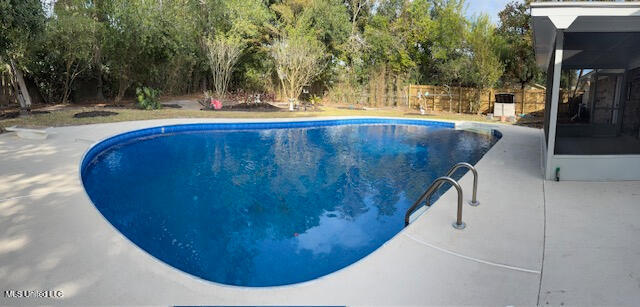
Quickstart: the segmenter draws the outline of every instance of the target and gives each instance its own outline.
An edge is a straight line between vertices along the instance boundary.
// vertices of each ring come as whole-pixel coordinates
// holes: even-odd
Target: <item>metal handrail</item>
[[[444,176],[436,179],[429,187],[420,197],[407,211],[405,215],[405,227],[409,224],[409,220],[411,215],[418,207],[420,203],[432,195],[437,189],[441,187],[443,182],[448,182],[456,188],[458,195],[457,218],[455,222],[453,223],[453,227],[457,229],[463,229],[467,226],[462,220],[462,207],[463,193],[459,183],[450,177]]]
[[[468,203],[472,206],[477,206],[481,203],[477,199],[478,172],[475,167],[468,163],[464,162],[459,162],[452,167],[445,176],[450,177],[459,169],[464,167],[472,171],[474,177],[473,184],[472,199]],[[430,197],[426,201],[426,205],[430,207]],[[441,181],[440,186],[444,183]]]

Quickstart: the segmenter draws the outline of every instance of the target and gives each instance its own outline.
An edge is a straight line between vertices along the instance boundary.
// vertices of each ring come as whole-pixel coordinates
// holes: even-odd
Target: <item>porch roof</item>
[[[610,46],[611,38],[607,33],[618,34],[622,32],[640,32],[640,2],[532,2],[531,7],[531,24],[534,35],[534,45],[537,63],[542,69],[547,69],[553,50],[557,31],[562,29],[565,33],[576,32],[584,32],[588,33],[601,32],[596,36],[589,36],[589,46],[607,46],[598,54],[593,54],[580,60],[595,64],[597,59],[604,60]],[[620,59],[620,61],[632,61],[632,59]]]

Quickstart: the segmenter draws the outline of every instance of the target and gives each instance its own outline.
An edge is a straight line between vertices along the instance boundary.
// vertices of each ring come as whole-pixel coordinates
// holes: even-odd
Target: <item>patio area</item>
[[[640,244],[637,239],[640,235],[640,182],[556,182],[543,180],[543,130],[515,126],[466,123],[460,126],[490,127],[501,131],[504,137],[476,164],[479,174],[478,208],[465,205],[463,215],[467,228],[461,231],[454,229],[456,194],[450,189],[424,214],[373,253],[346,268],[312,281],[281,287],[251,288],[221,285],[193,277],[158,260],[133,244],[109,223],[91,203],[80,181],[79,170],[83,154],[95,142],[109,136],[134,129],[178,123],[284,121],[293,119],[164,119],[54,128],[50,137],[43,141],[19,139],[14,133],[0,134],[0,290],[42,290],[63,291],[60,298],[0,298],[1,305],[65,304],[86,305],[160,304],[189,305],[321,304],[338,305],[570,305],[636,305],[640,298]],[[473,176],[467,173],[459,183],[469,192]]]

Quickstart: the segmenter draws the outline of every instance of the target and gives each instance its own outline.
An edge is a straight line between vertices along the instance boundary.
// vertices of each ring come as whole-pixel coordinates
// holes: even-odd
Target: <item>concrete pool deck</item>
[[[218,305],[301,305],[305,304],[360,305],[638,305],[640,298],[640,182],[544,182],[541,169],[542,131],[537,129],[502,125],[494,126],[503,133],[503,138],[476,164],[479,174],[478,208],[465,205],[463,215],[467,228],[461,231],[453,229],[456,195],[450,190],[412,224],[367,257],[339,271],[309,282],[289,286],[266,288],[231,287],[202,280],[175,269],[151,256],[133,244],[106,221],[86,196],[78,174],[82,155],[96,141],[121,132],[148,127],[178,123],[292,121],[332,119],[181,119],[128,122],[56,128],[46,141],[21,140],[13,133],[0,134],[0,290],[61,290],[62,298],[0,298],[1,305],[67,304],[84,305],[129,305],[133,304]],[[472,183],[471,173],[460,180],[468,199]]]

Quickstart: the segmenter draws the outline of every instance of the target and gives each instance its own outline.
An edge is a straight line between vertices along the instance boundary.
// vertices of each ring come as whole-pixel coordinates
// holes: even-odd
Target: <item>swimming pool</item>
[[[175,268],[210,281],[237,286],[276,286],[308,281],[346,267],[372,252],[402,229],[404,213],[434,179],[442,175],[456,162],[464,161],[475,164],[497,140],[496,136],[452,129],[454,124],[416,120],[357,119],[321,121],[221,124],[196,124],[159,127],[130,132],[101,141],[87,152],[81,166],[82,181],[91,200],[104,217],[127,238],[150,254]]]

